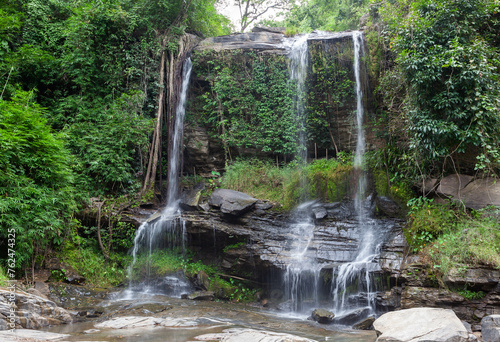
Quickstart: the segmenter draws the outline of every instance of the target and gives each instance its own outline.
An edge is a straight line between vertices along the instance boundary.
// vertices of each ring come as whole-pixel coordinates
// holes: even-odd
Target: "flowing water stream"
[[[186,245],[186,230],[185,223],[182,219],[178,203],[178,185],[181,147],[187,95],[192,68],[191,58],[187,58],[183,65],[181,90],[177,107],[172,139],[172,150],[169,154],[169,169],[166,206],[162,211],[155,214],[140,226],[136,233],[132,252],[133,260],[128,269],[129,287],[124,293],[124,298],[130,298],[139,293],[163,293],[178,296],[192,289],[189,283],[181,276],[167,276],[161,279],[151,275],[149,267],[150,263],[146,262],[146,271],[142,270],[139,279],[134,279],[134,268],[140,255],[145,255],[150,259],[153,252],[160,249],[173,249],[177,248],[184,252]]]
[[[356,229],[359,235],[357,251],[351,261],[331,267],[318,261],[314,244],[315,225],[311,215],[311,207],[315,205],[313,201],[305,202],[295,210],[295,222],[290,225],[291,241],[287,242],[291,256],[284,272],[285,298],[289,302],[288,309],[292,315],[308,315],[313,308],[322,307],[334,311],[337,317],[341,317],[356,311],[361,313],[357,318],[375,314],[375,306],[376,288],[373,281],[373,272],[379,269],[377,261],[381,247],[386,238],[386,227],[379,225],[375,219],[371,218],[371,196],[367,196],[366,184],[367,184],[366,174],[363,169],[363,159],[366,147],[363,124],[364,114],[361,68],[363,52],[363,34],[356,30],[352,35],[354,55],[353,69],[354,69],[356,104],[356,129],[357,137],[354,166],[357,177],[357,189],[354,201]],[[304,108],[305,81],[308,65],[307,35],[288,45],[290,49],[290,79],[297,83],[296,110],[299,124],[304,123],[306,114]],[[331,293],[321,294],[322,270],[332,268]],[[305,138],[305,124],[299,127],[299,137],[298,141],[301,161],[306,159]]]

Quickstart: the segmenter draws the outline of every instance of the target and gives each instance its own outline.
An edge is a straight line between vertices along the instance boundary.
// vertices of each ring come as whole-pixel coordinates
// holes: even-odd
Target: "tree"
[[[240,22],[241,28],[241,32],[244,32],[248,27],[250,25],[256,22],[260,18],[272,10],[281,10],[286,9],[292,4],[292,0],[235,0],[235,5],[237,5],[239,10]]]

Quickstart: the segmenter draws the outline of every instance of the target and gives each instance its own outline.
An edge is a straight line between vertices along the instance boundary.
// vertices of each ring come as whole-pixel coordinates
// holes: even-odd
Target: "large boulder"
[[[38,329],[48,326],[72,322],[72,318],[68,311],[56,305],[54,302],[42,297],[18,290],[15,291],[15,295],[14,304],[10,301],[12,293],[6,289],[0,288],[0,329],[13,328],[6,323],[10,323],[11,312],[10,309],[14,309],[15,324],[15,328]]]
[[[329,324],[333,322],[335,315],[331,312],[327,310],[321,309],[315,309],[312,313],[311,318],[315,321],[322,324]]]
[[[244,193],[232,190],[224,189],[216,189],[212,194],[209,200],[209,204],[213,207],[220,208],[222,213],[231,215],[238,216],[252,209],[257,201],[258,200]]]
[[[481,327],[482,337],[484,342],[496,342],[500,341],[500,315],[492,315],[484,317],[481,321]]]
[[[419,341],[432,342],[468,342],[468,333],[465,327],[452,310],[436,308],[415,308],[411,309],[390,312],[383,315],[376,320],[373,324],[378,336],[377,342],[415,342]]]
[[[241,342],[259,341],[260,342],[315,342],[313,340],[289,334],[258,330],[250,329],[232,328],[234,329],[227,329],[220,333],[207,334],[196,337],[196,340],[208,341]]]

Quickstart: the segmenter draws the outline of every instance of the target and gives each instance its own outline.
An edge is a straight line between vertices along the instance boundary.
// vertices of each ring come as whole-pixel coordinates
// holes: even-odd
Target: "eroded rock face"
[[[482,337],[484,342],[496,342],[500,341],[500,315],[492,315],[484,317],[481,321]]]
[[[56,305],[53,301],[19,290],[15,291],[15,305],[11,306],[9,299],[11,292],[0,287],[0,329],[5,330],[9,328],[7,324],[10,313],[10,308],[13,307],[15,311],[15,325],[16,329],[20,328],[31,329],[39,329],[51,325],[55,325],[73,322],[73,320],[68,311]]]
[[[374,328],[379,336],[376,342],[397,342],[424,341],[447,342],[468,342],[468,333],[464,326],[452,310],[441,309],[437,308],[417,308],[397,311],[387,313],[378,318],[373,324]]]

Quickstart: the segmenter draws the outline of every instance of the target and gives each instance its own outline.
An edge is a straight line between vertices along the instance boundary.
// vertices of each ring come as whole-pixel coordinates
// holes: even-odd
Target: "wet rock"
[[[271,342],[316,342],[312,340],[294,335],[289,334],[258,330],[250,329],[233,328],[225,330],[222,333],[208,334],[197,336],[195,340],[204,341],[212,341],[237,342],[248,341]]]
[[[196,291],[193,293],[188,295],[188,299],[193,300],[213,301],[215,296],[214,292],[212,291]]]
[[[373,322],[375,321],[375,317],[373,316],[371,316],[353,325],[353,329],[360,330],[372,330],[373,328]]]
[[[327,217],[328,213],[325,207],[320,205],[318,206],[314,206],[311,211],[314,219],[319,220],[324,218]]]
[[[377,342],[400,341],[398,342],[415,341],[456,342],[468,342],[468,333],[464,326],[452,310],[441,309],[437,308],[416,308],[411,309],[389,312],[376,319],[373,324],[378,336]]]
[[[484,317],[481,321],[481,327],[482,337],[484,342],[496,342],[500,341],[500,315],[492,315]]]
[[[200,183],[196,184],[192,190],[185,191],[182,193],[179,205],[183,210],[198,210],[202,192],[205,188],[204,182],[198,182]]]
[[[0,331],[0,341],[15,341],[19,340],[24,341],[22,340],[31,341],[53,341],[60,340],[64,338],[71,336],[67,334],[62,334],[30,329],[17,329],[13,332],[10,330],[4,331]]]
[[[399,217],[401,213],[401,206],[399,205],[394,201],[388,197],[384,196],[378,196],[376,199],[376,206],[379,214],[383,216],[392,217]]]
[[[16,329],[20,328],[33,329],[39,329],[51,325],[55,325],[73,322],[72,316],[67,311],[62,308],[57,306],[54,302],[42,297],[37,296],[23,291],[17,290],[15,293],[15,297],[14,306],[12,306],[10,300],[11,292],[0,288],[0,316],[7,317],[11,314],[10,308],[15,309],[15,325]],[[5,328],[5,323],[0,325]]]
[[[331,312],[327,310],[321,309],[316,309],[312,312],[311,316],[312,320],[322,324],[329,324],[333,322],[335,315]]]
[[[370,314],[370,310],[371,309],[367,308],[365,309],[361,309],[355,310],[342,316],[339,316],[334,319],[333,323],[343,325],[351,325],[351,326],[356,323],[359,322],[365,318]]]
[[[231,215],[238,216],[252,209],[257,201],[258,200],[244,193],[232,190],[224,189],[216,189],[212,194],[209,200],[209,204],[213,207],[220,208],[222,213]]]
[[[131,316],[124,316],[122,317],[116,317],[106,321],[94,325],[99,329],[107,328],[112,329],[124,329],[141,328],[158,326],[171,327],[188,327],[197,326],[198,324],[194,319],[186,318],[174,318],[166,317],[168,318],[153,317]]]

